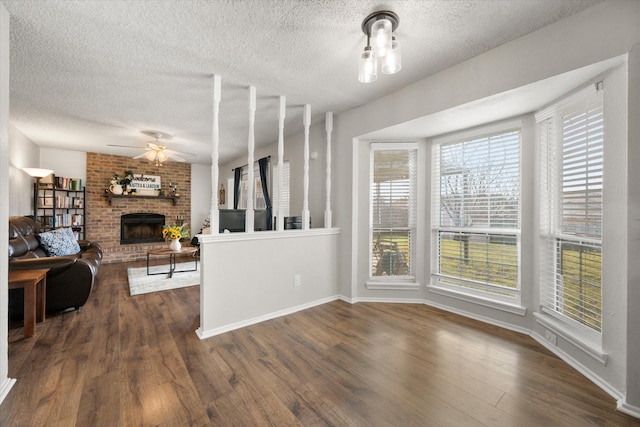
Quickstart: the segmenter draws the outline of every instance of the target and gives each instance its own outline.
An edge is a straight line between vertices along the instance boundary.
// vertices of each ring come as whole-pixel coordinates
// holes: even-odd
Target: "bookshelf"
[[[79,240],[85,239],[85,190],[80,179],[76,179],[53,176],[50,182],[41,182],[34,184],[34,200],[37,200],[36,208],[34,214],[36,220],[40,225],[40,232],[66,227],[71,227]]]

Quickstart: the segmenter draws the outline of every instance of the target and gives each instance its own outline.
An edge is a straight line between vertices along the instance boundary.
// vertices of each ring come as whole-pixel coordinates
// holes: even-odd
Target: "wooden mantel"
[[[151,199],[168,200],[172,200],[175,207],[177,201],[181,196],[172,196],[174,195],[166,196],[156,196],[134,195],[125,195],[105,194],[105,196],[108,200],[110,205],[112,204],[112,199],[116,198],[129,199]]]

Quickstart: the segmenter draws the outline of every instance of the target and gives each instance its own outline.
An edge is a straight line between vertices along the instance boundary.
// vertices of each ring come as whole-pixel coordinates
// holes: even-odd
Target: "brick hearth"
[[[97,153],[87,153],[86,192],[86,238],[100,243],[104,252],[103,262],[107,263],[145,259],[148,249],[164,247],[167,243],[155,243],[120,245],[120,216],[124,214],[148,212],[157,213],[165,215],[167,223],[172,223],[177,216],[182,216],[187,224],[191,224],[190,214],[191,208],[191,165],[187,163],[166,162],[163,166],[155,166],[144,160],[135,160],[129,157],[109,155]],[[147,198],[115,198],[110,205],[104,193],[110,185],[110,180],[114,173],[122,175],[126,169],[134,173],[160,176],[163,191],[169,193],[169,183],[177,184],[177,190],[180,197],[174,207],[172,200]]]

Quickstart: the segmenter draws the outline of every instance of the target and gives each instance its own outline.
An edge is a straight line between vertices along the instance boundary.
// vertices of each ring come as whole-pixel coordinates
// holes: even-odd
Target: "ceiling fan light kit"
[[[362,31],[367,37],[367,43],[359,60],[359,81],[363,83],[369,83],[374,82],[377,78],[378,57],[381,59],[381,71],[386,74],[394,74],[400,71],[401,67],[401,47],[399,41],[396,39],[395,32],[399,24],[399,20],[398,15],[391,11],[377,11],[367,16],[362,23]]]
[[[183,162],[186,160],[180,156],[178,152],[168,149],[165,145],[160,145],[159,140],[162,138],[167,139],[171,138],[171,135],[165,133],[153,131],[143,131],[142,133],[153,137],[156,140],[147,142],[146,152],[133,157],[135,159],[146,158],[150,163],[154,163],[157,166],[162,166],[164,162],[170,160],[178,162]]]

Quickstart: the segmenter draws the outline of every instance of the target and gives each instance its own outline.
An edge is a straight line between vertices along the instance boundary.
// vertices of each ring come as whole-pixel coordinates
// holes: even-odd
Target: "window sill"
[[[607,365],[608,355],[602,351],[601,345],[586,340],[583,336],[565,324],[560,320],[550,315],[539,312],[534,312],[534,317],[537,323],[551,331],[581,350],[588,355],[605,366]]]
[[[521,316],[525,316],[527,311],[526,307],[521,306],[478,296],[434,285],[428,285],[427,290],[434,293],[457,299],[471,303],[514,314]]]
[[[370,281],[365,282],[367,289],[376,290],[419,290],[421,287],[420,283],[414,282],[392,281]]]

